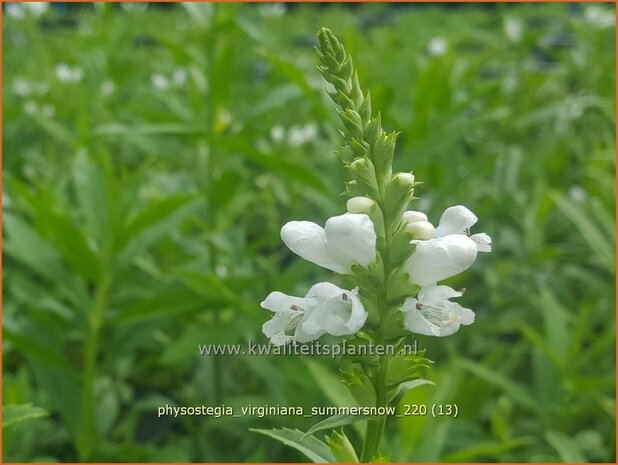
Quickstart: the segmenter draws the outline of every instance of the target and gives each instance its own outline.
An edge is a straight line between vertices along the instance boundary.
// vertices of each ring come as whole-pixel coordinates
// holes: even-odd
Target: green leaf
[[[550,445],[558,452],[562,461],[566,463],[585,463],[587,460],[582,455],[578,448],[574,444],[574,440],[570,438],[562,433],[555,431],[549,431],[545,433],[545,438]]]
[[[564,197],[554,194],[552,197],[557,207],[575,226],[581,234],[584,241],[588,243],[591,248],[596,254],[601,263],[612,273],[615,269],[615,255],[613,245],[613,239],[604,235],[601,229],[595,223],[586,210],[582,207],[578,206]]]
[[[73,183],[77,200],[81,214],[90,228],[90,232],[96,237],[100,239],[107,233],[108,220],[105,202],[105,182],[101,167],[93,162],[85,150],[79,150],[73,161]]]
[[[358,406],[357,402],[340,379],[324,366],[313,360],[308,359],[304,361],[315,381],[329,400],[336,406]]]
[[[265,155],[259,151],[251,144],[238,138],[225,138],[221,137],[216,139],[213,145],[224,148],[229,151],[236,153],[274,173],[280,174],[292,180],[297,181],[322,193],[327,193],[328,190],[321,177],[313,170],[296,161],[290,159],[280,155]]]
[[[32,404],[23,404],[19,405],[6,405],[2,407],[2,427],[3,429],[12,425],[25,421],[33,419],[40,418],[47,416],[48,412],[40,407],[32,406]]]
[[[294,430],[286,428],[269,430],[263,429],[249,429],[252,431],[269,436],[299,451],[315,463],[331,463],[335,462],[335,458],[327,444],[320,440],[312,436],[304,438],[305,433],[299,430]]]
[[[372,416],[350,415],[334,415],[323,420],[313,425],[305,434],[303,438],[316,432],[329,429],[333,429],[338,427],[356,423],[358,422],[368,420],[366,419],[376,418]]]
[[[469,360],[465,360],[459,359],[454,362],[454,366],[461,368],[471,373],[484,381],[497,387],[507,394],[515,402],[521,406],[532,411],[537,408],[537,404],[535,400],[532,396],[523,386],[499,373],[476,362]]]

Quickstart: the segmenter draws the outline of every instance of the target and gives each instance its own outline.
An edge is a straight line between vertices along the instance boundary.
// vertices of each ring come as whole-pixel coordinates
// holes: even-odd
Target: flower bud
[[[406,186],[413,187],[415,179],[414,175],[411,173],[398,173],[394,176],[394,180],[398,181],[401,185]]]
[[[430,222],[421,220],[407,223],[406,230],[412,234],[413,239],[418,240],[427,240],[432,239],[436,237],[436,231],[434,226]]]
[[[424,213],[418,211],[414,211],[410,210],[403,213],[403,221],[406,222],[427,221],[428,221],[427,215]]]
[[[326,435],[326,442],[333,453],[337,462],[344,463],[358,463],[359,460],[353,447],[346,435],[335,430],[334,430],[330,437]]]
[[[351,170],[354,171],[359,171],[366,170],[368,166],[367,161],[365,158],[361,157],[360,158],[356,158],[350,165]]]
[[[348,213],[362,213],[369,214],[372,208],[375,204],[375,201],[367,197],[361,196],[357,196],[349,199],[346,204]]]

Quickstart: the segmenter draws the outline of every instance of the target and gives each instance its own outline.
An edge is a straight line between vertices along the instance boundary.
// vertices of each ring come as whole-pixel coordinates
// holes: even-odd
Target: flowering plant
[[[351,59],[335,36],[326,28],[319,32],[320,73],[334,87],[329,91],[344,127],[340,156],[352,179],[346,184],[347,213],[328,219],[323,227],[308,221],[292,221],[282,226],[281,237],[285,244],[300,257],[339,274],[350,290],[325,282],[312,286],[304,297],[289,296],[277,291],[272,293],[261,303],[262,307],[275,313],[263,326],[263,333],[276,345],[314,341],[326,334],[345,337],[355,345],[386,344],[400,346],[410,333],[432,336],[447,336],[474,322],[474,312],[450,300],[463,295],[464,290],[457,291],[439,282],[462,272],[472,265],[478,253],[491,251],[491,238],[485,233],[470,234],[470,229],[478,219],[467,207],[459,205],[445,209],[436,228],[422,212],[409,210],[409,203],[414,200],[415,177],[411,172],[393,173],[392,165],[397,133],[387,133],[382,129],[380,115],[373,116],[369,94],[363,94]],[[396,354],[369,356],[344,355],[341,359],[341,373],[343,381],[360,404],[385,407],[408,389],[420,385],[418,372],[430,362],[422,354]],[[305,433],[289,430],[265,432],[300,450],[316,461],[337,461],[358,462],[359,457],[343,431],[334,431],[325,443],[312,436],[309,442]],[[378,415],[367,420],[360,462],[378,461],[384,458],[379,449],[386,416]],[[311,428],[312,432],[348,424],[360,419],[332,417]]]

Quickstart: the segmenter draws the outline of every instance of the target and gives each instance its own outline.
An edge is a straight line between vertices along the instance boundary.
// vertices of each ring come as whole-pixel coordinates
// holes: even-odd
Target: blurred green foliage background
[[[303,296],[310,284],[332,278],[327,271],[293,256],[279,240],[280,227],[291,219],[323,220],[344,210],[344,173],[335,154],[339,124],[316,67],[315,34],[322,25],[333,29],[355,59],[363,88],[369,90],[386,128],[402,131],[395,159],[398,170],[412,170],[421,185],[414,208],[426,211],[435,223],[446,206],[463,203],[481,218],[476,230],[491,234],[495,249],[450,284],[469,289],[461,303],[477,311],[477,323],[445,339],[417,338],[435,364],[425,375],[438,384],[409,391],[403,403],[458,403],[459,418],[410,417],[389,420],[383,449],[396,461],[615,461],[615,24],[612,4],[423,5],[195,4],[179,5],[61,4],[48,8],[3,5],[3,400],[4,408],[3,461],[303,461],[303,456],[247,429],[287,426],[307,430],[317,419],[290,417],[156,418],[160,405],[338,405],[346,402],[333,360],[292,357],[199,357],[197,344],[266,342],[260,326],[269,316],[258,304],[273,289]]]

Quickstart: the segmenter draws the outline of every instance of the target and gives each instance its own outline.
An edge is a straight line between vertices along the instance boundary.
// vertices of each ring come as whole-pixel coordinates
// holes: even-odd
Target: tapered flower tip
[[[376,258],[376,240],[377,238],[373,224],[368,215],[362,214],[347,213],[342,215],[329,218],[325,225],[325,234],[328,247],[334,255],[340,256],[342,261],[347,261],[350,266],[355,263],[365,266],[372,264]]]
[[[444,211],[439,221],[439,224],[436,230],[438,237],[454,234],[463,234],[478,221],[478,217],[467,208],[461,205],[457,205],[448,208]]]
[[[410,210],[403,213],[403,220],[407,222],[424,221],[428,221],[428,218],[426,214],[422,212]]]
[[[314,223],[306,221],[292,221],[285,224],[281,230],[281,237],[284,242],[291,250],[302,258],[336,272],[343,273],[348,272],[348,268],[345,263],[341,263],[337,258],[333,256],[326,243],[326,237],[324,229]]]
[[[462,272],[471,266],[477,255],[477,244],[467,236],[462,234],[453,234],[435,239],[423,241],[412,241],[416,246],[415,252],[410,257],[407,262],[407,270],[413,283],[423,286],[438,282]]]
[[[470,235],[470,239],[474,241],[477,245],[478,252],[491,252],[492,247],[491,246],[492,241],[490,236],[485,233],[480,233],[476,234]]]

